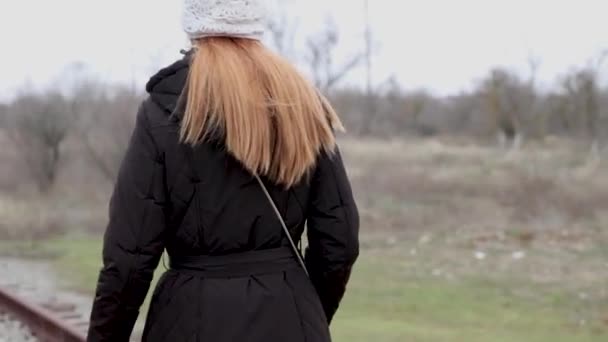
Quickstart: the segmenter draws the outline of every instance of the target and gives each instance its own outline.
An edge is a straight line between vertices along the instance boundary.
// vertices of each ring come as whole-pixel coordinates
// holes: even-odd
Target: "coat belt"
[[[294,255],[294,252],[288,247],[283,247],[279,248],[263,250],[251,251],[218,256],[187,256],[175,255],[170,258],[170,266],[171,270],[193,274],[208,278],[235,278],[266,274],[279,273],[300,267]]]

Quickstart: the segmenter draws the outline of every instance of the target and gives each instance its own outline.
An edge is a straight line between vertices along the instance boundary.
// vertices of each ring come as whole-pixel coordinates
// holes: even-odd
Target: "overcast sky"
[[[409,89],[422,87],[444,94],[469,88],[493,66],[507,66],[525,75],[529,55],[541,60],[540,77],[546,84],[573,66],[582,65],[608,47],[608,0],[371,0],[371,15],[378,48],[374,63],[374,79],[379,82],[394,74],[404,87]],[[180,27],[181,0],[1,0],[0,5],[0,41],[2,48],[0,68],[0,99],[6,99],[27,84],[42,87],[59,86],[66,67],[77,62],[84,62],[90,72],[107,81],[127,81],[135,79],[140,85],[157,69],[178,57],[179,49],[187,45]],[[302,31],[316,31],[328,13],[334,16],[341,28],[343,43],[341,54],[358,51],[363,47],[363,0],[295,0],[296,8],[291,13],[298,16]],[[361,82],[362,70],[351,75],[350,82]],[[304,47],[304,39],[296,39],[296,48]]]

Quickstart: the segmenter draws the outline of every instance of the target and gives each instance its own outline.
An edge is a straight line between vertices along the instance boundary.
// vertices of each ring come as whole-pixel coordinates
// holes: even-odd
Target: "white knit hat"
[[[265,26],[266,10],[262,3],[262,0],[184,0],[184,8],[182,22],[184,30],[190,39],[195,39],[213,36],[218,36],[239,37],[259,40],[263,37]]]

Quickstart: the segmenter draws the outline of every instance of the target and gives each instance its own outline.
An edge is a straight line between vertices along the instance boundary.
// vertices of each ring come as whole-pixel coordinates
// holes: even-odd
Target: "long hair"
[[[325,97],[286,60],[274,53],[257,41],[243,38],[207,37],[195,41],[188,81],[186,108],[181,128],[181,140],[195,146],[221,134],[228,151],[251,173],[267,177],[276,183],[288,188],[298,183],[314,168],[318,155],[322,152],[333,153],[336,144],[333,130],[344,130],[340,119]]]

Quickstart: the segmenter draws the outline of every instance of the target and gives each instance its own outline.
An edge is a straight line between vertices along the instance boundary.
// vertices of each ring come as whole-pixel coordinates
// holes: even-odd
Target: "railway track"
[[[61,278],[56,269],[47,263],[34,260],[27,260],[0,256],[0,342],[27,342],[84,341],[89,324],[89,317],[91,310],[92,296],[66,289],[70,283]],[[140,341],[144,323],[142,319],[135,327],[130,342]]]
[[[0,313],[4,313],[23,323],[31,332],[36,341],[45,342],[80,342],[85,341],[85,335],[88,325],[88,321],[84,320],[81,315],[76,312],[74,306],[69,304],[63,304],[51,301],[40,303],[34,301],[19,293],[18,288],[9,289],[5,286],[0,288]],[[21,342],[11,340],[10,337],[4,337],[0,330],[0,341],[14,342]]]
[[[6,257],[0,257],[0,342],[28,342],[83,341],[86,333],[92,300],[90,296],[64,289],[69,284],[64,281],[53,266],[47,262]]]

